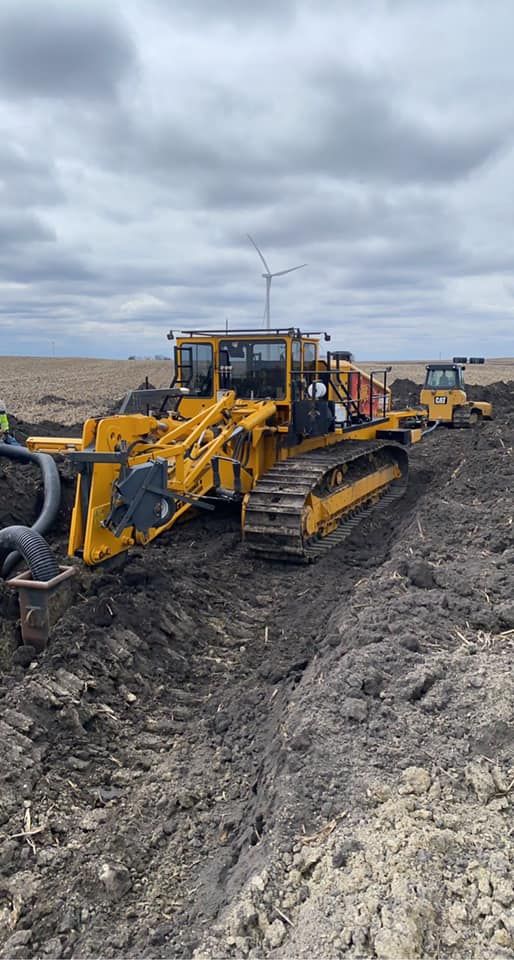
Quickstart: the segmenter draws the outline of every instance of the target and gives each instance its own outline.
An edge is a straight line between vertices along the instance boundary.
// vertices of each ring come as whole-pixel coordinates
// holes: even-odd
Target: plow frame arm
[[[68,550],[70,555],[81,553],[86,564],[93,565],[127,550],[136,543],[145,544],[167,530],[192,507],[208,505],[220,482],[220,462],[232,464],[235,493],[245,493],[255,484],[252,474],[237,458],[237,441],[239,437],[277,428],[265,426],[277,411],[273,401],[257,401],[236,407],[235,391],[226,391],[214,405],[201,411],[189,420],[159,419],[138,414],[117,415],[97,420],[86,421],[80,442],[54,438],[31,438],[35,449],[42,442],[52,447],[52,452],[63,454],[76,463],[78,471]],[[163,513],[166,522],[139,530],[133,520],[145,495],[155,498],[160,495],[173,509]],[[157,466],[156,460],[165,467],[166,487],[149,481],[147,473]],[[136,493],[124,500],[124,492],[135,483],[123,485],[127,478],[137,473]],[[148,465],[148,470],[134,470]]]

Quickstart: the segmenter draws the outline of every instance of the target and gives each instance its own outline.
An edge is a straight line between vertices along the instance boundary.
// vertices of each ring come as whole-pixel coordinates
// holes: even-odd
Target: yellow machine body
[[[319,358],[319,337],[290,330],[270,333],[232,332],[225,334],[200,333],[178,338],[175,354],[175,377],[168,391],[134,391],[119,414],[85,421],[81,438],[30,438],[28,449],[64,454],[76,463],[78,470],[69,541],[69,555],[81,555],[87,564],[95,565],[138,544],[146,544],[196,509],[211,509],[218,499],[240,502],[243,531],[251,549],[263,555],[306,559],[332,540],[339,529],[358,520],[362,511],[378,502],[388,490],[402,491],[406,475],[406,446],[422,437],[418,410],[392,411],[386,370],[370,376],[336,353]]]
[[[474,425],[482,419],[491,419],[493,415],[492,405],[488,402],[468,400],[463,375],[465,368],[460,364],[454,363],[427,364],[426,380],[420,395],[420,404],[427,410],[427,418],[430,423],[439,422],[445,425],[456,427],[469,427]]]

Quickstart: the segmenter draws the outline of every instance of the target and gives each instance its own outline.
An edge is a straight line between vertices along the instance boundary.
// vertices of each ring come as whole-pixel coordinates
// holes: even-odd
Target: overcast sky
[[[263,325],[264,289],[261,266],[245,235],[254,235],[274,271],[307,261],[308,267],[272,282],[272,323],[330,330],[334,343],[365,359],[425,358],[458,354],[514,355],[514,101],[513,0],[152,0],[0,0],[0,353],[47,354],[72,355],[122,357],[166,352],[168,328]]]

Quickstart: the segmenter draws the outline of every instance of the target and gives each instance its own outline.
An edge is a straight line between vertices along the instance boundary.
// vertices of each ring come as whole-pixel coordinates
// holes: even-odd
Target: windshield
[[[221,386],[233,388],[239,397],[251,399],[259,398],[286,399],[286,342],[281,340],[258,340],[241,339],[220,341],[220,355],[219,360],[221,376],[226,380]]]
[[[460,386],[459,370],[448,368],[450,369],[435,369],[427,371],[426,386],[430,388],[440,388],[442,389],[457,388]]]

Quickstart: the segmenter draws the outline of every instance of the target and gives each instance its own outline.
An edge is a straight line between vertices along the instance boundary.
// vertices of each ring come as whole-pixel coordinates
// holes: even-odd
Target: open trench
[[[476,441],[467,433],[436,436],[412,452],[410,488],[402,500],[363,524],[346,543],[311,567],[283,566],[250,559],[240,541],[238,518],[228,511],[190,522],[145,550],[133,552],[123,570],[79,570],[70,604],[56,628],[49,648],[37,661],[12,663],[0,680],[0,760],[3,784],[0,806],[0,956],[86,957],[264,955],[281,948],[294,923],[282,908],[284,880],[277,876],[267,921],[241,896],[252,879],[273,874],[273,863],[289,856],[298,837],[313,837],[353,805],[360,807],[370,780],[358,758],[383,748],[385,761],[368,756],[367,767],[402,767],[397,722],[387,701],[381,702],[385,676],[402,683],[420,652],[415,626],[427,565],[435,556],[420,505],[453,483],[456,466],[469,457],[470,445],[493,443],[504,458],[506,435],[490,424]],[[334,696],[340,716],[324,717],[323,688],[343,644],[354,672]],[[382,671],[379,654],[371,654],[364,674],[351,649],[374,641],[373,631],[395,656]],[[349,766],[340,771],[328,745],[314,735],[318,714],[334,741],[348,742]],[[441,677],[423,668],[408,704],[419,704]],[[326,955],[390,955],[357,940]],[[346,616],[359,617],[364,605],[370,614],[366,639],[344,627]],[[299,871],[296,911],[305,909],[312,869]],[[398,581],[415,594],[415,603],[386,601]],[[0,590],[5,629],[14,630],[14,610]],[[406,632],[395,645],[403,604]],[[223,920],[239,904],[237,924]],[[367,715],[378,710],[374,735]],[[422,661],[433,656],[428,638]],[[352,737],[361,752],[350,757]],[[383,739],[396,743],[387,753]],[[445,536],[438,517],[438,536]]]

